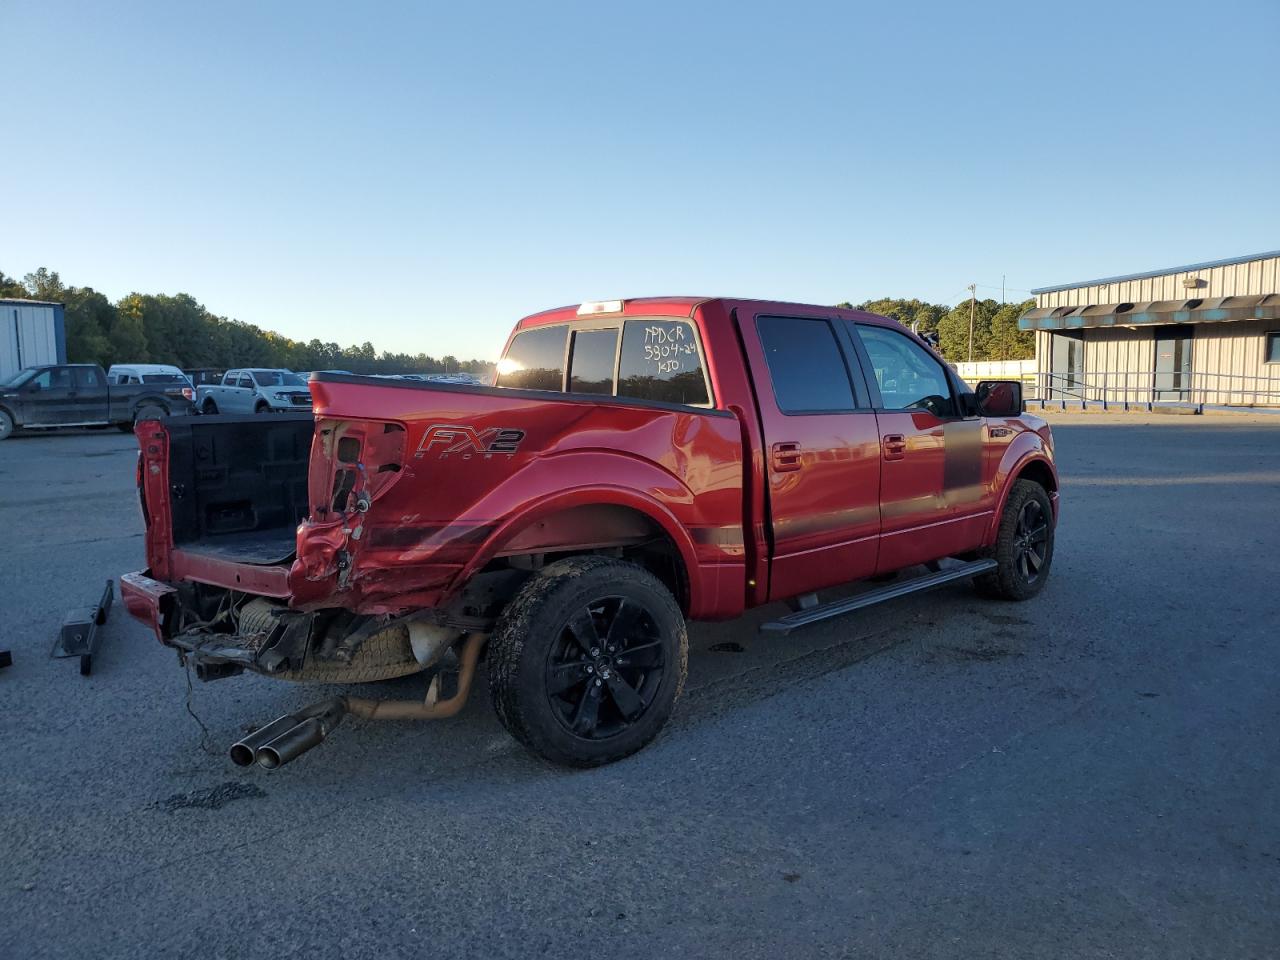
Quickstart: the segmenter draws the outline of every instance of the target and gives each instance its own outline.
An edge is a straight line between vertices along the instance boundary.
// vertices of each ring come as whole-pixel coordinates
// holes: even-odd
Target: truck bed
[[[296,552],[296,534],[292,528],[278,528],[212,537],[182,546],[186,553],[232,562],[259,565],[278,565],[290,562]]]
[[[169,441],[170,504],[174,547],[186,552],[234,562],[271,565],[289,562],[295,553],[296,526],[308,513],[307,472],[313,429],[311,415],[264,416],[217,415],[170,420],[166,425]]]

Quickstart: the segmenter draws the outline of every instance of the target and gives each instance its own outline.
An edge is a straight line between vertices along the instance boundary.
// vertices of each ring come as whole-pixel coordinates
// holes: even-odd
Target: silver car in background
[[[197,406],[202,414],[226,413],[231,414],[285,412],[309,412],[311,408],[311,396],[306,382],[301,376],[286,369],[257,368],[230,369],[224,375],[221,384],[197,387]]]

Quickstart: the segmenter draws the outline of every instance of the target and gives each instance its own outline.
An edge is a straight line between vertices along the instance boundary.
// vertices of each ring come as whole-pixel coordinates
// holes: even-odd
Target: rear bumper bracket
[[[87,675],[91,672],[93,657],[100,643],[99,627],[105,624],[114,599],[114,582],[108,578],[101,598],[95,607],[80,608],[67,612],[50,655],[55,658],[80,657],[80,674]]]

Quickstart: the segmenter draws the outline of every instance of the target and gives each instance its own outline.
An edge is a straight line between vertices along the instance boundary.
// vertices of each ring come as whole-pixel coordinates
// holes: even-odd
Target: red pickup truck
[[[344,716],[405,719],[449,716],[462,706],[483,653],[493,702],[503,724],[519,740],[552,762],[590,766],[627,756],[651,740],[670,716],[686,678],[686,620],[726,619],[775,600],[792,608],[761,628],[780,633],[901,595],[968,578],[988,595],[1021,601],[1038,593],[1050,572],[1058,507],[1058,483],[1049,426],[1024,412],[1018,382],[984,382],[972,392],[924,342],[892,320],[858,311],[776,302],[672,297],[586,303],[525,317],[510,337],[492,388],[322,373],[312,376],[313,414],[267,418],[214,416],[138,424],[140,485],[149,569],[121,578],[126,606],[207,680],[248,670],[285,679],[349,684],[427,671],[431,679],[422,702],[335,696],[267,725],[231,748],[237,763],[278,767],[321,741]],[[863,580],[869,588],[823,603],[819,590]],[[456,693],[441,696],[456,661]]]

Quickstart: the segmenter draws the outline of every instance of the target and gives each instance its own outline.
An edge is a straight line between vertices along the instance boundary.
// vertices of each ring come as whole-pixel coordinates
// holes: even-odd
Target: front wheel
[[[261,402],[255,406],[255,414],[259,415],[271,413],[271,409],[268,404]]]
[[[629,756],[649,743],[666,723],[683,688],[687,667],[688,643],[684,618],[669,590],[649,572],[628,562],[586,555],[555,562],[528,580],[504,610],[489,645],[489,681],[491,697],[500,720],[515,738],[550,762],[579,767],[596,766]]]
[[[202,413],[205,415],[217,415],[219,411],[216,402],[211,398],[206,398],[202,407]]]
[[[1011,490],[1002,514],[995,547],[986,553],[998,562],[997,570],[974,579],[979,591],[986,595],[1009,600],[1024,600],[1035,596],[1043,588],[1052,564],[1055,532],[1051,501],[1045,489],[1033,481],[1017,480]]]
[[[0,440],[6,439],[12,435],[14,431],[14,423],[11,417],[7,412],[0,410]]]

